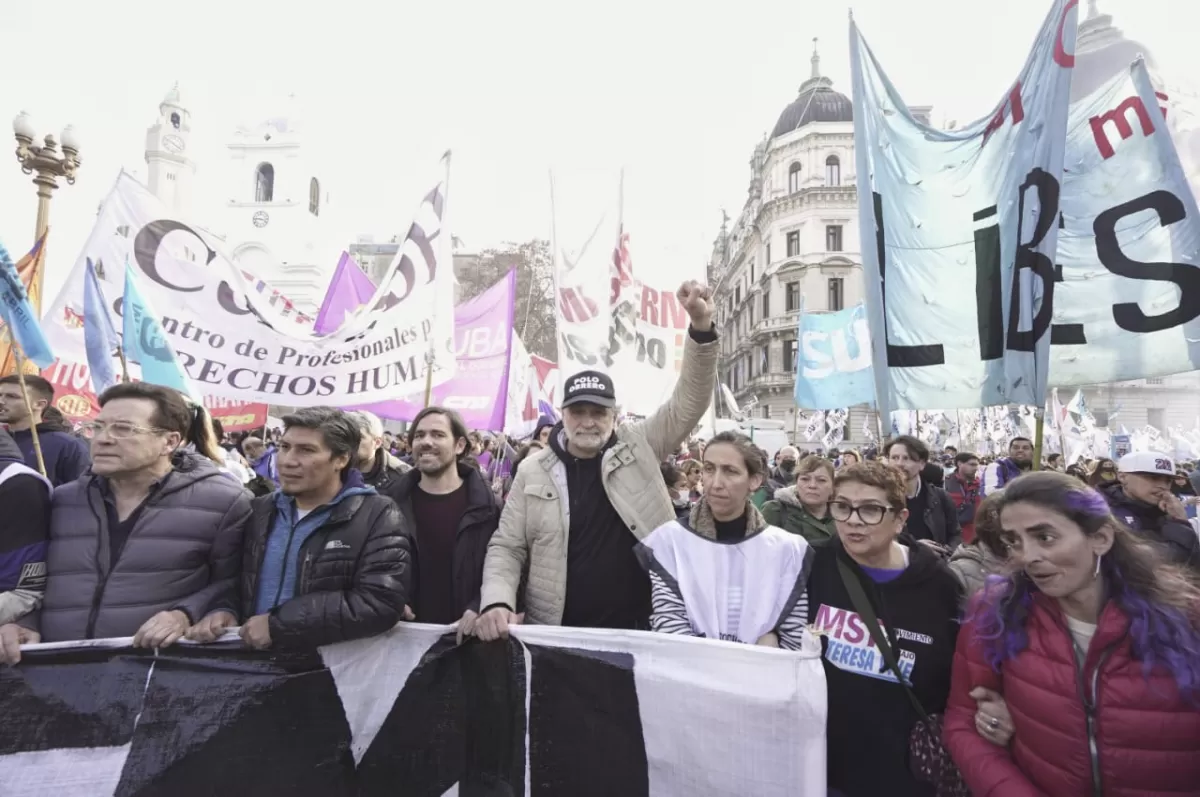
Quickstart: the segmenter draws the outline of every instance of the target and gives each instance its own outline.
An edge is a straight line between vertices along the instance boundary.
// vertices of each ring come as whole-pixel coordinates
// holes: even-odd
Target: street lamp
[[[13,121],[13,130],[17,143],[16,156],[24,174],[35,174],[32,181],[37,188],[38,205],[36,220],[35,240],[40,240],[48,227],[49,204],[54,192],[58,187],[58,179],[62,178],[69,184],[74,184],[77,171],[81,163],[79,156],[79,142],[75,128],[69,124],[62,132],[61,141],[62,156],[58,154],[59,144],[53,135],[46,135],[41,146],[34,143],[37,136],[36,129],[30,116],[22,111]],[[40,300],[41,293],[42,271],[38,269],[36,293]]]
[[[70,124],[62,131],[61,140],[62,156],[58,154],[60,144],[53,135],[46,135],[42,146],[35,145],[36,129],[30,116],[22,111],[13,121],[13,129],[17,144],[16,155],[24,174],[36,174],[32,182],[37,186],[38,205],[36,225],[36,238],[40,238],[48,226],[49,203],[58,184],[58,179],[63,178],[69,184],[74,184],[77,171],[81,164],[77,132]]]

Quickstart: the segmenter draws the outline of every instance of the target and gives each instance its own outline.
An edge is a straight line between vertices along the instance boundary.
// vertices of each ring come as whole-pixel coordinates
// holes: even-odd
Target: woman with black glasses
[[[940,743],[940,714],[946,706],[958,627],[960,584],[936,552],[901,535],[908,515],[905,475],[891,465],[867,461],[838,471],[829,510],[837,526],[837,537],[826,547],[816,549],[808,590],[810,630],[822,637],[828,689],[827,749],[829,794],[850,797],[896,796],[931,797],[937,793],[935,781],[958,777]]]

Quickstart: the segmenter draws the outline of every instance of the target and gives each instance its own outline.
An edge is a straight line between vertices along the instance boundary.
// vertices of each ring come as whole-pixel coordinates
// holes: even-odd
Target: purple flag
[[[433,389],[430,403],[458,410],[470,429],[502,431],[506,414],[510,359],[513,329],[516,274],[515,270],[483,293],[455,308],[456,376]],[[344,408],[369,410],[382,418],[409,421],[424,407],[423,394],[405,399]],[[327,295],[322,311],[332,304]]]
[[[347,253],[343,252],[340,258],[314,324],[314,331],[321,336],[335,331],[343,324],[348,314],[352,313],[371,299],[376,291],[376,286]]]

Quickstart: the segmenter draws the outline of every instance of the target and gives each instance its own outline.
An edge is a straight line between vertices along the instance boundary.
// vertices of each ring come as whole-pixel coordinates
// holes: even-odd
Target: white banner
[[[515,331],[511,339],[506,408],[503,431],[510,437],[523,438],[532,434],[536,427],[539,416],[539,402],[541,392],[536,370],[529,354],[523,342]]]
[[[205,230],[169,216],[155,196],[124,172],[105,201],[95,227],[59,295],[42,320],[54,350],[65,361],[86,362],[83,322],[85,262],[94,262],[116,327],[119,331],[125,263],[137,268],[143,294],[161,317],[165,333],[191,379],[207,395],[296,406],[374,402],[423,391],[429,354],[434,353],[433,382],[438,385],[455,374],[450,236],[446,223],[446,177],[425,197],[393,265],[372,300],[335,333],[320,339],[311,332],[311,319],[296,323],[294,308],[276,295],[263,294],[264,283],[254,284],[223,254],[221,241]]]
[[[851,20],[851,44],[857,184],[866,304],[873,334],[873,357],[880,413],[906,408],[968,408],[1008,403],[1041,404],[1046,390],[1060,189],[1077,17],[1076,0],[1056,0],[1043,24],[1021,74],[993,114],[954,131],[935,129],[915,120]],[[961,286],[976,284],[974,301],[964,299]]]
[[[1194,141],[1196,118],[1177,92],[1155,91],[1141,61],[1071,107],[1067,147],[1067,170],[1063,181],[1058,256],[1063,278],[1055,290],[1052,335],[1051,379],[1056,385],[1071,386],[1161,376],[1200,368],[1200,215],[1175,143]],[[1144,80],[1144,91],[1139,93],[1137,80]]]
[[[583,247],[574,253],[562,248],[562,241],[554,241],[557,298],[557,319],[560,384],[579,371],[592,369],[607,372],[612,379],[622,411],[639,416],[649,416],[669,398],[679,376],[690,318],[676,296],[679,285],[688,279],[704,280],[703,268],[681,270],[661,261],[639,271],[635,268],[630,248],[630,236],[624,226],[620,194],[614,208],[606,212]]]

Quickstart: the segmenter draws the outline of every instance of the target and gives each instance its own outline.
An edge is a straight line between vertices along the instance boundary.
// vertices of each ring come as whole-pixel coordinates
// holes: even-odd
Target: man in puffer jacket
[[[91,439],[93,471],[54,491],[44,601],[41,610],[0,628],[1,660],[19,662],[19,644],[130,636],[136,646],[155,648],[172,644],[205,615],[234,605],[244,525],[250,510],[250,495],[206,458],[179,448],[193,420],[193,411],[177,391],[146,383],[121,383],[106,390],[99,398],[101,410],[95,421],[83,427]]]
[[[361,441],[357,422],[342,410],[326,407],[303,409],[283,418],[285,430],[278,448],[279,492],[254,499],[251,519],[246,532],[240,593],[243,622],[239,633],[244,643],[255,648],[309,648],[381,634],[406,617],[411,580],[411,543],[396,504],[365,484],[353,464]],[[232,613],[220,613],[189,632],[190,639],[211,641],[237,622]]]

